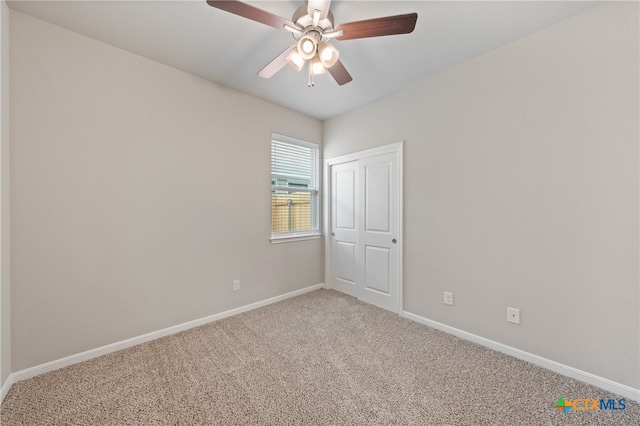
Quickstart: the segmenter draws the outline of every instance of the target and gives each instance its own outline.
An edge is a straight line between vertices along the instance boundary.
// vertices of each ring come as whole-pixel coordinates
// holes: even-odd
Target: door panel
[[[354,285],[356,280],[355,271],[355,265],[356,247],[355,243],[343,241],[336,241],[336,278],[346,281]]]
[[[331,191],[332,195],[331,216],[332,229],[331,248],[331,261],[332,265],[331,276],[332,286],[336,289],[350,295],[357,297],[358,276],[357,267],[358,258],[357,239],[357,216],[359,212],[357,192],[358,175],[357,170],[358,165],[357,160],[332,166],[331,171]]]
[[[390,180],[391,164],[386,162],[376,164],[366,165],[364,169],[365,179],[365,230],[368,232],[390,232]]]
[[[336,210],[335,214],[336,224],[336,229],[346,229],[355,230],[355,215],[356,211],[355,200],[355,188],[356,170],[352,168],[340,168],[335,171],[336,205]]]
[[[390,251],[388,248],[371,246],[365,246],[365,280],[364,285],[366,290],[372,290],[380,292],[388,296],[390,292],[390,281],[389,276],[390,264]]]
[[[398,242],[400,238],[399,231],[399,180],[398,157],[397,153],[389,153],[364,158],[360,160],[360,171],[362,179],[367,183],[362,185],[363,211],[361,228],[359,234],[358,246],[364,259],[362,275],[366,278],[359,298],[367,302],[396,312],[399,305],[399,288]]]

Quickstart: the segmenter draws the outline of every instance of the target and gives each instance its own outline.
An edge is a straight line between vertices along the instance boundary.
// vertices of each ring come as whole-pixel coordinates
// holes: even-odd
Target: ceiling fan
[[[306,0],[306,4],[297,9],[290,20],[253,6],[236,0],[206,0],[210,6],[266,25],[291,32],[297,43],[290,46],[257,73],[259,77],[270,78],[288,63],[299,72],[308,60],[308,87],[314,86],[314,76],[328,71],[340,86],[352,81],[352,77],[339,59],[339,51],[328,42],[332,39],[347,40],[410,33],[414,30],[417,19],[417,13],[403,14],[334,25],[334,17],[330,9],[331,0]]]

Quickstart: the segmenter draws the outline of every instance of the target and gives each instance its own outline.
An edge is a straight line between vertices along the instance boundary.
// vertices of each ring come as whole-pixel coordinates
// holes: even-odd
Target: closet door
[[[385,154],[360,160],[360,187],[358,192],[360,200],[360,211],[358,229],[358,245],[360,265],[361,290],[358,297],[367,302],[387,309],[395,311],[398,303],[399,270],[400,266],[398,261],[399,227],[398,207],[399,199],[399,178],[396,172],[398,167],[397,154]]]
[[[342,160],[338,159],[329,165],[330,177],[330,253],[328,258],[330,275],[329,284],[332,288],[394,312],[400,312],[401,280],[401,173],[400,162],[401,150],[379,153],[375,150],[353,154]]]

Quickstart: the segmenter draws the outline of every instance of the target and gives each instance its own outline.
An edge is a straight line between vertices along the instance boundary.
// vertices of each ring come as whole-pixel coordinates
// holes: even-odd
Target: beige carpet
[[[14,385],[1,405],[1,425],[122,425],[145,424],[350,425],[358,424],[439,425],[546,425],[559,424],[640,425],[640,406],[626,399],[626,410],[569,411],[566,415],[553,407],[559,398],[621,398],[601,390],[418,324],[333,291],[321,290],[43,375]]]

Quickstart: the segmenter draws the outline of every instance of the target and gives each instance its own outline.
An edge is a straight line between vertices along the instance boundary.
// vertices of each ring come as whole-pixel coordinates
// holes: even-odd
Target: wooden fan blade
[[[353,79],[340,60],[338,60],[332,67],[328,68],[329,72],[339,85],[341,86],[349,82]]]
[[[207,0],[207,4],[217,9],[223,10],[242,17],[279,29],[284,29],[285,24],[296,27],[294,23],[287,19],[242,2],[234,0]]]
[[[320,11],[320,15],[319,19],[322,20],[326,19],[330,8],[331,0],[308,0],[307,9],[308,14],[313,17],[315,9]]]
[[[283,67],[289,63],[287,58],[291,51],[293,51],[298,46],[294,45],[284,50],[284,51],[268,64],[257,73],[258,76],[264,78],[270,78],[283,68]]]
[[[337,31],[341,30],[345,32],[342,36],[336,37],[339,40],[347,40],[374,37],[410,33],[414,30],[418,17],[417,13],[409,13],[411,14],[398,15],[359,21],[339,25],[334,29]]]

